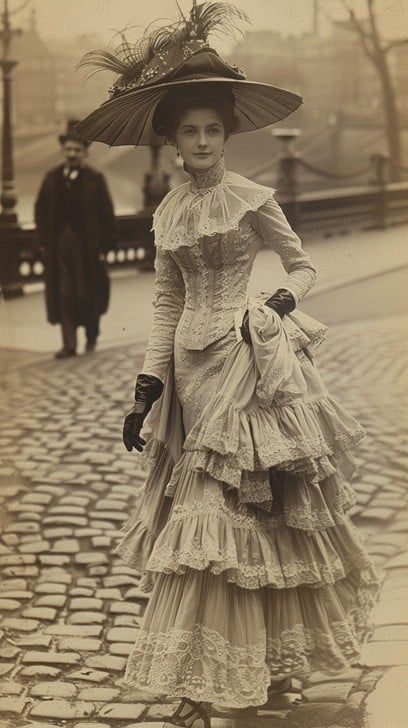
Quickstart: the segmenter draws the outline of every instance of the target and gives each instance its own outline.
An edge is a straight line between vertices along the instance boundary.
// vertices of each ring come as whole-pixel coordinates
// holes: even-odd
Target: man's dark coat
[[[82,202],[84,229],[83,245],[85,249],[86,271],[90,294],[88,305],[94,308],[94,315],[99,316],[106,312],[109,300],[109,280],[105,263],[99,256],[116,247],[116,227],[112,202],[103,174],[86,165],[81,171],[82,179]],[[59,197],[61,188],[63,164],[46,173],[35,204],[35,219],[38,243],[44,251],[46,298],[47,317],[51,324],[60,323],[60,312],[61,302],[58,275],[57,240],[59,232]],[[78,321],[80,326],[85,321]]]

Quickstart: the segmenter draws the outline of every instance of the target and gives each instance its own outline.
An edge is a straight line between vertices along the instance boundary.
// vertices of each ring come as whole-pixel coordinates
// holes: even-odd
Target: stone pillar
[[[289,221],[295,231],[299,225],[299,208],[297,200],[298,190],[298,162],[299,156],[293,148],[293,143],[301,134],[300,129],[274,129],[272,132],[273,136],[279,140],[282,146],[279,156],[277,187],[279,193],[285,206],[285,210]]]

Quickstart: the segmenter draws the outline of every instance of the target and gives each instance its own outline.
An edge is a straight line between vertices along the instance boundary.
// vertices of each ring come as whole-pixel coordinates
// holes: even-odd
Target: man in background
[[[116,245],[115,219],[112,201],[103,175],[87,165],[88,144],[78,136],[75,130],[76,121],[70,121],[65,134],[59,136],[64,162],[47,173],[42,183],[35,205],[35,219],[39,244],[44,250],[46,304],[48,321],[52,324],[61,324],[63,347],[54,355],[58,360],[75,356],[77,349],[77,327],[85,326],[87,352],[94,352],[99,334],[99,317],[107,311],[109,299],[109,282],[104,255]]]

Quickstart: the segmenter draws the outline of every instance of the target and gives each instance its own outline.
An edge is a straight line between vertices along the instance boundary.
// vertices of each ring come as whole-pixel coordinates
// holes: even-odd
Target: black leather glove
[[[251,343],[251,339],[249,329],[249,314],[248,309],[247,309],[244,314],[242,322],[240,329],[242,337],[245,342],[249,344]]]
[[[292,293],[286,289],[280,287],[271,297],[264,302],[264,304],[274,310],[282,319],[285,314],[292,312],[296,307],[296,302]]]
[[[151,409],[152,405],[160,396],[163,390],[163,383],[156,376],[145,374],[139,374],[136,381],[135,392],[135,402],[125,419],[123,429],[123,441],[127,450],[131,452],[133,447],[141,453],[146,441],[140,435],[140,431],[143,425],[144,420]]]
[[[274,310],[282,319],[285,314],[289,313],[296,308],[296,303],[292,294],[286,289],[280,288],[271,297],[264,302],[264,304]],[[250,345],[251,341],[249,327],[249,315],[248,310],[245,311],[240,329],[243,340]]]

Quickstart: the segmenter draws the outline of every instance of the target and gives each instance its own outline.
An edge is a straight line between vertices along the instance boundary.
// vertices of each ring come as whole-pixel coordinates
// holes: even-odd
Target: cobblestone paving
[[[21,362],[3,378],[2,411],[0,422],[1,484],[0,597],[0,728],[56,728],[129,728],[143,721],[158,719],[172,708],[157,697],[134,694],[130,703],[119,699],[118,684],[146,604],[136,574],[111,553],[144,478],[136,457],[126,453],[121,442],[121,429],[140,359],[140,351],[130,346],[62,362],[45,361],[25,366]],[[404,605],[408,591],[408,576],[406,492],[408,409],[406,403],[407,381],[406,319],[395,319],[333,327],[319,355],[319,366],[330,389],[367,429],[367,437],[357,451],[359,469],[353,483],[358,495],[354,516],[380,572],[387,575],[376,617],[376,629],[360,665],[335,678],[315,672],[304,689],[304,703],[293,708],[287,697],[276,703],[276,710],[257,718],[217,714],[213,727],[278,728],[360,725],[367,697],[389,666],[405,661],[394,654],[396,646],[408,655],[408,626]]]

